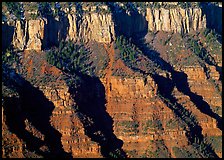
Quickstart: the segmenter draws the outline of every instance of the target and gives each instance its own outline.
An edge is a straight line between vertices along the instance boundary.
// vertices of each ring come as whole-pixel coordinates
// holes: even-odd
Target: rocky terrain
[[[145,157],[150,158],[222,158],[222,36],[222,24],[221,11],[222,7],[220,3],[176,2],[78,2],[73,3],[62,2],[58,3],[14,2],[3,2],[2,7],[2,131],[2,158],[53,158],[57,157],[66,158],[106,157],[119,158]]]

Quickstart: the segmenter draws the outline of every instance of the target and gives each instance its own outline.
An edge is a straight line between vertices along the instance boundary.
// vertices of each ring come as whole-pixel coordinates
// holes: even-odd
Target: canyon
[[[16,158],[43,157],[53,158],[57,157],[70,158],[108,157],[131,158],[135,157],[160,158],[222,158],[222,90],[222,75],[221,71],[222,65],[222,55],[211,45],[206,47],[206,37],[202,34],[205,29],[213,26],[208,17],[201,8],[190,8],[184,9],[177,6],[173,8],[159,8],[147,7],[144,12],[130,13],[126,11],[119,12],[109,3],[105,10],[111,9],[113,13],[93,12],[95,6],[89,7],[91,12],[80,15],[74,7],[71,12],[58,18],[49,17],[23,21],[19,20],[11,21],[2,24],[2,46],[5,51],[10,45],[22,55],[18,64],[14,64],[10,67],[3,65],[2,98],[2,157]],[[47,50],[60,44],[64,40],[70,40],[75,43],[83,42],[87,48],[91,51],[89,60],[95,68],[94,76],[81,72],[74,74],[70,74],[51,64],[45,58]],[[134,39],[135,51],[139,53],[131,64],[120,57],[120,51],[115,43],[116,39],[122,35],[129,39]],[[200,57],[193,51],[186,47],[188,42],[183,35],[190,35],[197,36],[208,54],[214,58],[215,63],[211,64]],[[116,71],[121,71],[126,74],[122,75]]]
[[[25,49],[30,50],[40,50],[50,46],[55,45],[63,39],[69,39],[75,41],[81,39],[86,42],[92,40],[101,43],[110,43],[118,34],[123,34],[129,37],[142,32],[153,31],[164,31],[184,34],[193,30],[196,31],[204,28],[212,22],[206,22],[206,16],[200,8],[190,8],[184,9],[179,7],[167,9],[165,8],[153,8],[147,7],[145,13],[137,13],[130,16],[125,12],[119,12],[114,15],[111,13],[94,13],[96,12],[84,13],[81,17],[76,12],[75,7],[72,12],[58,18],[48,17],[50,18],[42,18],[34,20],[24,20],[8,21],[3,24],[2,31],[3,35],[6,39],[3,44],[3,47],[9,45],[10,41],[12,41],[13,46],[21,50]],[[222,24],[221,19],[218,25],[219,26]],[[211,15],[212,17],[216,17],[216,15]]]

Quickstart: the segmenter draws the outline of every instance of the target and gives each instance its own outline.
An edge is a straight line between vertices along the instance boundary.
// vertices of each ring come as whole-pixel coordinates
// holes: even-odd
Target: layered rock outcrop
[[[161,64],[166,64],[166,55],[172,53],[155,43],[151,44],[156,48],[166,51],[164,55],[161,51],[151,59],[139,55],[136,59],[141,66],[142,72],[137,72],[119,57],[118,48],[115,53],[114,44],[103,46],[108,55],[98,47],[94,47],[94,42],[86,46],[91,46],[96,54],[90,53],[90,60],[102,61],[102,54],[109,56],[106,69],[99,65],[87,64],[101,69],[105,75],[100,78],[81,72],[71,78],[68,73],[63,74],[62,70],[48,64],[44,59],[45,52],[24,51],[21,61],[21,66],[15,69],[19,73],[27,86],[23,86],[15,102],[9,93],[3,100],[8,100],[7,106],[3,105],[2,110],[3,150],[2,148],[3,157],[32,157],[30,150],[39,151],[32,156],[55,156],[64,152],[70,154],[73,158],[80,157],[106,157],[103,151],[108,150],[108,152],[121,147],[126,153],[128,157],[181,157],[175,152],[177,147],[186,151],[185,157],[195,157],[199,158],[213,156],[213,149],[218,156],[222,158],[222,151],[217,147],[220,143],[212,142],[212,148],[205,148],[206,154],[201,150],[209,143],[198,142],[210,137],[215,138],[221,138],[222,130],[218,123],[221,118],[222,105],[220,93],[216,91],[214,84],[208,80],[220,81],[221,77],[215,66],[206,65],[207,69],[200,66],[185,64],[175,65],[173,71],[168,64],[152,72],[152,76],[143,71],[153,67],[143,64],[158,60]],[[20,50],[39,50],[56,45],[63,39],[75,41],[96,41],[97,43],[109,43],[115,39],[117,34],[123,34],[127,36],[133,36],[143,32],[163,30],[168,32],[185,33],[206,27],[206,18],[201,9],[197,8],[182,9],[178,8],[164,9],[166,8],[157,9],[147,8],[146,14],[129,15],[124,12],[115,14],[116,18],[107,13],[86,13],[82,15],[76,14],[69,14],[63,17],[22,21],[14,21],[13,24],[3,25],[2,29],[6,41],[2,44],[5,48],[12,43],[14,47]],[[113,74],[117,68],[128,73],[124,75]],[[173,39],[176,41],[168,43],[179,48],[178,39]],[[181,52],[177,51],[172,56],[179,56]],[[71,81],[75,84],[68,88]],[[13,82],[18,80],[12,76]],[[63,80],[64,75],[68,81]],[[180,56],[179,60],[184,59]]]
[[[186,9],[178,8],[164,9],[166,8],[155,9],[147,8],[146,13],[146,18],[148,22],[148,30],[151,31],[156,31],[160,30],[169,32],[180,33],[187,33],[191,31],[192,30],[196,30],[194,31],[204,28],[206,28],[206,17],[207,16],[203,15],[201,8],[192,8]]]
[[[143,155],[150,150],[150,145],[155,145],[153,141],[161,140],[165,142],[164,146],[168,148],[167,155],[168,157],[171,151],[173,146],[183,146],[188,144],[186,135],[186,130],[183,129],[177,118],[174,114],[156,95],[157,90],[157,86],[152,78],[149,75],[146,79],[139,77],[135,79],[129,78],[111,77],[110,84],[110,94],[107,100],[108,102],[106,105],[107,111],[113,119],[114,123],[114,131],[118,138],[122,139],[124,143],[124,149],[128,154],[129,157],[138,157]],[[101,79],[106,88],[106,79]],[[166,123],[170,121],[170,124]]]
[[[179,7],[167,9],[163,8],[158,9],[146,8],[146,13],[138,13],[129,15],[125,12],[105,13],[97,13],[95,12],[85,13],[81,15],[77,13],[71,13],[61,17],[57,18],[52,17],[47,19],[39,18],[41,19],[22,21],[15,21],[13,25],[9,25],[15,29],[12,34],[13,38],[10,43],[12,43],[14,47],[21,50],[26,49],[30,50],[32,49],[36,50],[40,50],[53,45],[57,45],[63,39],[69,39],[74,41],[81,40],[85,42],[92,40],[101,43],[109,43],[116,38],[116,35],[123,34],[127,36],[131,36],[135,35],[139,33],[150,31],[160,31],[160,30],[169,32],[186,33],[190,32],[192,30],[198,30],[206,27],[206,16],[202,12],[201,8],[195,8],[183,9]],[[2,32],[8,32],[8,29],[2,28]],[[3,42],[3,46],[7,46],[6,42]]]
[[[5,45],[3,41],[3,47],[7,48],[11,42],[14,47],[20,50],[25,50],[23,49],[32,50],[41,50],[47,47],[58,45],[61,40],[71,40],[76,41],[81,40],[85,42],[92,40],[101,43],[109,43],[115,38],[114,29],[114,23],[112,20],[112,14],[107,14],[94,13],[90,14],[85,14],[81,17],[74,14],[69,14],[64,17],[60,17],[59,19],[51,18],[46,19],[42,18],[35,20],[19,21],[15,21],[14,24],[9,25],[7,24],[8,27],[2,28],[2,32],[9,32],[10,27],[15,29],[10,33],[13,38]]]

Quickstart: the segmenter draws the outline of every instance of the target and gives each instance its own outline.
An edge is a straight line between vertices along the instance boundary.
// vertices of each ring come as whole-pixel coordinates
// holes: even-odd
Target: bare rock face
[[[30,49],[37,50],[41,50],[42,48],[42,41],[44,38],[44,30],[45,24],[44,19],[39,19],[37,20],[31,20],[23,22],[24,21],[15,21],[15,29],[14,31],[12,43],[14,47],[19,49],[20,50],[25,50],[23,49],[32,50]]]
[[[129,157],[137,157],[146,153],[150,146],[154,144],[150,142],[160,140],[164,142],[169,152],[173,146],[182,146],[187,145],[186,133],[177,121],[178,121],[173,113],[159,98],[155,96],[157,91],[157,85],[149,75],[147,78],[139,77],[134,79],[130,78],[111,77],[110,82],[111,83],[109,92],[105,92],[108,97],[106,107],[107,105],[107,111],[113,119],[114,123],[114,131],[117,137],[121,139],[124,143],[124,149],[127,153]],[[170,127],[168,123],[169,121],[175,121],[175,124],[172,122],[172,127]],[[101,79],[106,88],[105,80]],[[157,124],[151,123],[152,121],[157,122]],[[131,153],[135,150],[135,154]]]
[[[201,8],[193,8],[183,9],[179,7],[167,9],[163,8],[157,9],[147,8],[145,14],[128,14],[124,12],[120,12],[113,15],[109,13],[85,13],[82,15],[72,13],[66,16],[57,18],[40,19],[34,20],[29,20],[24,22],[20,21],[15,21],[14,28],[13,38],[12,43],[14,47],[21,50],[25,49],[29,50],[33,49],[36,50],[40,50],[47,46],[57,45],[63,39],[75,41],[80,40],[87,42],[91,40],[101,43],[109,43],[115,39],[116,34],[123,34],[129,36],[137,35],[144,32],[151,31],[164,31],[178,33],[187,33],[193,30],[198,30],[206,27],[206,18],[203,14]]]
[[[112,15],[110,14],[105,14],[93,13],[91,14],[86,14],[81,18],[80,18],[73,14],[70,14],[68,15],[69,25],[67,38],[71,40],[79,40],[81,39],[85,41],[93,40],[98,42],[101,43],[110,43],[114,37],[114,23],[112,19]]]
[[[129,36],[137,35],[144,32],[151,31],[164,31],[178,33],[187,33],[193,30],[198,30],[206,27],[206,16],[202,12],[201,8],[193,8],[183,9],[179,7],[167,9],[163,8],[157,9],[147,8],[145,14],[130,14],[123,12],[115,13],[112,18],[112,14],[108,13],[85,13],[82,15],[73,13],[63,17],[55,18],[41,19],[33,20],[29,20],[24,22],[20,21],[15,21],[14,28],[13,38],[12,42],[13,46],[21,50],[25,49],[29,50],[33,49],[36,50],[40,50],[44,48],[43,46],[48,46],[57,45],[63,39],[69,39],[74,41],[81,40],[85,42],[92,40],[101,43],[109,43],[115,39],[116,34],[123,34]]]
[[[109,43],[112,41],[114,34],[114,23],[112,19],[112,15],[110,14],[104,14],[95,13],[91,14],[86,14],[83,19],[83,22],[82,22],[79,34],[82,37],[86,39],[91,39],[101,43]],[[88,36],[90,37],[86,37],[86,35]]]
[[[38,19],[40,20],[30,20],[26,23],[28,23],[28,31],[29,39],[27,43],[27,48],[28,50],[32,49],[37,50],[41,50],[42,45],[42,41],[44,37],[44,20],[42,19]]]
[[[146,14],[146,18],[148,22],[148,30],[151,31],[156,31],[160,30],[169,32],[170,31],[176,33],[187,33],[192,30],[196,30],[204,28],[206,28],[206,19],[205,15],[202,14],[202,10],[198,8],[188,8],[190,9],[175,8],[167,9],[163,8],[159,9],[155,9],[147,8]]]
[[[78,18],[75,14],[70,14],[66,17],[61,18],[58,20],[53,18],[49,19],[41,19],[25,21],[26,22],[19,21],[15,21],[13,37],[12,43],[15,48],[22,50],[26,49],[29,50],[33,49],[34,50],[39,50],[43,49],[43,46],[52,45],[56,45],[63,39],[69,39],[74,41],[78,40],[82,40],[85,42],[92,40],[101,43],[109,43],[115,38],[114,29],[114,23],[112,19],[112,14],[107,14],[93,13],[91,14],[86,14],[82,16],[84,17]]]
[[[17,47],[18,49],[23,50],[26,44],[26,33],[25,24],[24,24],[20,21],[16,21],[15,24],[15,30],[13,38],[13,45]]]
[[[73,14],[68,14],[68,20],[70,25],[68,31],[68,39],[73,40],[75,40],[77,36],[77,31],[76,20],[76,16]]]

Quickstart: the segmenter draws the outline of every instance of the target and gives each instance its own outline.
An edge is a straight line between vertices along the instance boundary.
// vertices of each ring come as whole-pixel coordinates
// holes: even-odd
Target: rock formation
[[[159,9],[155,9],[147,8],[146,14],[146,18],[148,22],[148,30],[151,31],[158,31],[160,30],[170,32],[179,33],[183,33],[181,34],[187,33],[192,30],[198,30],[204,28],[206,28],[206,16],[202,14],[202,10],[198,8],[188,8],[190,9],[175,8],[167,9],[163,8]]]
[[[36,157],[45,158],[65,157],[70,158],[86,158],[93,157],[97,158],[118,156],[131,158],[135,157],[160,158],[214,158],[222,157],[222,148],[221,144],[222,132],[221,124],[222,120],[221,82],[222,56],[207,40],[201,31],[211,25],[202,9],[193,7],[185,9],[178,6],[169,8],[164,7],[158,8],[147,6],[144,12],[109,11],[109,5],[103,5],[104,10],[100,12],[95,12],[96,6],[83,8],[84,13],[79,13],[75,8],[69,9],[64,7],[63,12],[68,13],[60,16],[25,20],[11,20],[2,24],[2,46],[5,51],[11,44],[18,53],[20,62],[11,64],[4,61],[2,78],[3,95],[2,104],[2,158],[32,158]],[[81,41],[90,51],[85,54],[87,61],[80,59],[81,65],[85,64],[93,70],[69,72],[64,70],[65,66],[60,67],[47,61],[46,55],[52,46],[58,47],[62,40],[70,40],[77,44]],[[197,44],[201,43],[205,53],[214,58],[214,64],[208,63],[206,56],[202,57],[188,46],[188,41],[187,37],[197,37]],[[135,39],[124,46],[119,46],[115,40],[120,35]],[[130,53],[134,53],[134,60],[121,54],[126,46]],[[204,46],[211,45],[209,49]],[[172,5],[178,5],[174,1]],[[185,33],[186,37],[180,36]]]
[[[13,26],[14,28],[12,44],[17,48],[21,50],[25,49],[29,50],[33,49],[38,50],[44,49],[44,46],[54,45],[58,45],[58,42],[63,39],[70,39],[74,41],[81,40],[86,42],[90,40],[102,43],[109,43],[116,38],[116,34],[122,34],[130,36],[143,32],[152,31],[164,31],[184,34],[189,32],[192,30],[197,30],[201,29],[206,28],[206,16],[202,12],[201,8],[195,8],[183,9],[179,7],[175,8],[165,9],[166,8],[154,9],[148,7],[145,14],[133,14],[129,15],[123,12],[112,15],[112,13],[84,13],[83,15],[75,14],[76,12],[63,16],[58,19],[53,18],[32,20],[20,21],[15,21]],[[113,16],[115,16],[115,21],[113,20]]]

